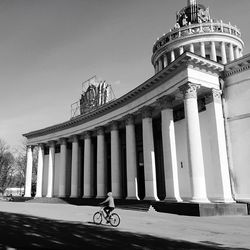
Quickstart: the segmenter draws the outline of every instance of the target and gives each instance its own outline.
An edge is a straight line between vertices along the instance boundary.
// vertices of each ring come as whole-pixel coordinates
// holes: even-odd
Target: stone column
[[[97,130],[97,198],[104,198],[107,194],[107,171],[106,166],[107,168],[105,153],[105,142],[104,129],[103,127],[99,127]]]
[[[243,49],[240,49],[239,47],[239,54],[241,58],[243,55]]]
[[[211,47],[211,60],[216,61],[217,61],[216,48],[214,40],[213,42],[212,40],[210,45]]]
[[[83,198],[90,198],[94,196],[94,179],[93,162],[93,158],[92,153],[93,155],[91,144],[91,135],[90,131],[88,131],[84,133],[84,172],[83,191]]]
[[[118,126],[118,122],[114,121],[111,124],[111,181],[112,193],[115,198],[121,198],[122,196],[122,180],[120,151],[120,143]]]
[[[32,176],[33,160],[33,146],[29,146],[31,145],[27,146],[27,161],[26,170],[25,187],[25,197],[31,197],[32,180]]]
[[[157,61],[158,67],[158,71],[159,73],[162,69],[160,59],[159,57]]]
[[[159,68],[159,64],[157,59],[156,61],[156,65],[157,73],[160,71]]]
[[[206,186],[204,169],[204,165],[202,147],[200,127],[198,108],[197,101],[197,90],[200,86],[192,83],[188,83],[180,87],[180,89],[184,96],[185,122],[186,120],[187,136],[188,159],[190,170],[190,175],[192,190],[192,197],[191,201],[199,203],[205,202],[209,202],[207,198],[206,191]]]
[[[234,49],[234,58],[236,59],[240,58],[240,55],[238,46],[235,46]]]
[[[127,173],[127,199],[139,199],[138,196],[138,192],[137,171],[137,166],[136,147],[135,128],[134,123],[134,119],[133,115],[129,115],[125,117],[126,121],[126,155],[127,169],[126,167]]]
[[[182,45],[179,49],[180,56],[181,55],[184,53],[184,47]]]
[[[221,43],[221,50],[222,64],[227,64],[227,58],[226,53],[225,42],[221,42],[220,45]]]
[[[60,164],[59,181],[59,197],[65,197],[66,195],[66,177],[67,159],[67,140],[66,138],[62,138],[59,140],[60,146]]]
[[[154,65],[155,71],[155,75],[158,71],[158,66],[156,62]]]
[[[190,52],[194,53],[194,44],[192,42],[190,45]]]
[[[43,180],[43,176],[44,160],[44,144],[39,144],[38,147],[38,159],[37,176],[37,181],[36,192],[36,196],[37,198],[42,197]]]
[[[47,193],[46,197],[50,197],[49,198],[53,197],[53,190],[54,180],[55,162],[55,141],[50,141],[49,144],[49,156],[48,173],[48,184]]]
[[[223,116],[221,96],[221,91],[216,89],[212,89],[212,97],[211,110],[210,125],[211,130],[210,132],[213,139],[212,142],[212,149],[214,158],[213,159],[213,164],[217,165],[220,172],[221,183],[222,189],[222,197],[218,197],[217,201],[222,202],[234,202],[232,196],[230,181],[229,168],[227,154],[226,142],[225,135],[225,130]]]
[[[77,135],[74,135],[72,139],[73,139],[72,146],[72,160],[71,179],[71,190],[70,197],[72,198],[76,198],[80,196],[80,167],[79,148],[79,139]]]
[[[172,102],[173,98],[169,96],[165,96],[160,98],[158,102],[159,102],[161,108],[162,130],[162,140],[163,148],[164,166],[165,178],[166,196],[165,200],[170,201],[175,201],[179,202],[182,201],[180,197],[179,186],[178,175],[177,160],[176,149],[175,130],[173,116],[173,109]]]
[[[145,187],[145,200],[158,200],[157,193],[156,172],[155,158],[154,141],[153,133],[152,114],[152,109],[149,107],[144,107],[142,110],[142,114],[143,142],[143,147],[144,165]]]
[[[175,54],[173,49],[171,52],[171,61],[172,63],[175,59]]]
[[[233,45],[231,42],[229,45],[229,59],[230,63],[232,60],[233,62],[235,58],[234,57]]]
[[[203,42],[201,42],[200,45],[201,56],[205,58],[206,58],[206,56],[205,43]]]
[[[164,54],[164,68],[167,67],[168,63],[167,58],[167,54]]]

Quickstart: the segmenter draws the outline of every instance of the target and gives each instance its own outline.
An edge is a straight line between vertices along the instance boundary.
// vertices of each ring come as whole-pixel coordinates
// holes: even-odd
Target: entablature
[[[126,114],[138,112],[144,105],[153,105],[161,97],[165,95],[171,95],[177,100],[182,100],[182,95],[180,95],[179,87],[187,82],[192,82],[205,86],[201,91],[205,91],[208,88],[219,88],[219,82],[218,78],[224,68],[224,66],[218,63],[206,59],[189,52],[185,52],[171,64],[155,75],[140,85],[123,96],[102,106],[97,109],[76,117],[68,121],[52,126],[25,134],[23,135],[28,138],[28,143],[40,143],[64,137],[69,137],[75,134],[81,134],[88,130],[92,130],[96,127],[103,126],[114,120],[121,121]]]

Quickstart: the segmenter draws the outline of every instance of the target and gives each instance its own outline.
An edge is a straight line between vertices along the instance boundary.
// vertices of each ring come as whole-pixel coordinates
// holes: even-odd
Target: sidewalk
[[[0,212],[1,216],[0,227],[0,247],[3,246],[7,249],[7,245],[13,249],[18,249],[19,234],[26,239],[22,244],[24,244],[21,249],[32,246],[32,248],[65,249],[64,247],[87,249],[109,249],[114,245],[119,247],[119,249],[225,249],[250,249],[250,216],[227,217],[191,217],[162,213],[158,213],[151,210],[148,212],[142,212],[118,209],[115,210],[121,216],[121,223],[118,228],[113,228],[109,225],[105,225],[97,226],[92,223],[92,216],[99,207],[81,206],[77,206],[65,204],[52,204],[9,202],[0,202]],[[16,245],[7,238],[10,237],[15,238]],[[3,235],[7,235],[3,241]],[[16,231],[19,226],[19,231]]]

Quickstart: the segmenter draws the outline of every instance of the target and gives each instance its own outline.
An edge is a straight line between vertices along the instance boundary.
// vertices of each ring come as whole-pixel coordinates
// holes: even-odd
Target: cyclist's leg
[[[108,218],[109,214],[108,216],[109,207],[107,206],[103,208],[103,209],[105,213],[105,218]]]
[[[108,219],[111,213],[114,209],[113,207],[108,207],[107,217]]]

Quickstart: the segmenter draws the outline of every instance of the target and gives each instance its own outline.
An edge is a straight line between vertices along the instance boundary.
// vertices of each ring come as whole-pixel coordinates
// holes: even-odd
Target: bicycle
[[[106,221],[106,223],[110,223],[113,227],[117,227],[120,223],[120,218],[118,214],[116,213],[112,213],[112,211],[107,219],[104,210],[103,206],[102,208],[93,215],[93,222],[96,224],[101,224],[103,219],[103,217]]]

